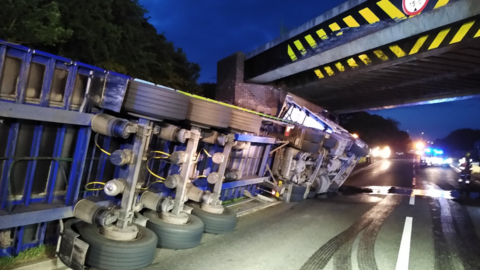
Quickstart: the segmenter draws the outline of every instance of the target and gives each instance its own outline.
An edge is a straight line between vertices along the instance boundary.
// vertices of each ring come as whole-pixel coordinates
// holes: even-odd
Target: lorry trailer
[[[224,206],[224,202],[250,195],[267,194],[284,203],[301,201],[321,193],[335,192],[340,188],[359,160],[370,151],[365,143],[319,112],[313,112],[299,105],[288,95],[279,114],[271,116],[188,93],[0,40],[0,256],[15,256],[25,250],[45,244],[57,245],[57,256],[67,266],[73,269],[88,267],[104,269],[139,269],[152,264],[156,248],[175,249],[193,248],[199,244],[204,233],[222,234],[233,232],[237,222],[237,214]]]

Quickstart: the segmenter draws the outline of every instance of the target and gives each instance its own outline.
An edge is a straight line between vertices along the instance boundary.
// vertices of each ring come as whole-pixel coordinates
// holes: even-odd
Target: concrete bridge
[[[338,113],[435,103],[471,98],[480,96],[480,17],[480,6],[477,0],[423,0],[419,1],[397,0],[350,0],[284,35],[247,54],[237,53],[218,62],[218,80],[217,99],[228,101],[240,106],[248,107],[274,114],[286,93],[291,93],[308,101],[310,109],[316,105]]]

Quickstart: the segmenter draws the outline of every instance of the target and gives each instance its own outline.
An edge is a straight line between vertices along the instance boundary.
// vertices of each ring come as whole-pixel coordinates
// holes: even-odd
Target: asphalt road
[[[233,233],[225,235],[204,234],[201,246],[187,250],[159,250],[155,264],[146,269],[197,269],[253,269],[300,269],[304,270],[329,269],[341,270],[358,269],[362,270],[387,269],[436,269],[440,270],[463,269],[480,269],[480,205],[477,199],[471,199],[465,189],[457,183],[458,174],[449,168],[419,168],[414,165],[413,158],[383,160],[357,172],[347,180],[346,185],[339,193],[304,201],[300,203],[282,204],[240,217],[237,228]]]

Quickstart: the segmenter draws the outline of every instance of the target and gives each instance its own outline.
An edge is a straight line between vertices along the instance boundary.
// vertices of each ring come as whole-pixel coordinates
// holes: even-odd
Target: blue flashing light
[[[429,148],[425,149],[426,154],[427,153],[429,153],[433,150],[430,148]]]

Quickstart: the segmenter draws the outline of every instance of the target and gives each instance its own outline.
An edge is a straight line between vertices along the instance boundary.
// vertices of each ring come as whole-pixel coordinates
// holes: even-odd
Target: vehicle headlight
[[[384,148],[381,152],[381,156],[386,159],[387,157],[388,159],[391,155],[391,151],[390,148],[386,147],[388,148]]]
[[[454,161],[450,158],[446,159],[445,159],[444,163],[448,164],[452,164],[453,162]]]

